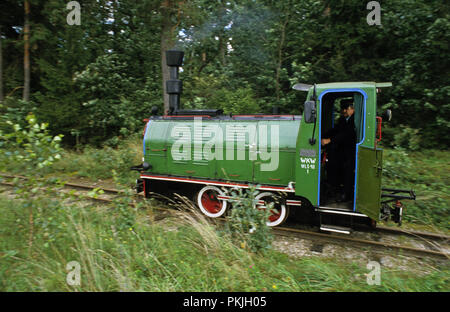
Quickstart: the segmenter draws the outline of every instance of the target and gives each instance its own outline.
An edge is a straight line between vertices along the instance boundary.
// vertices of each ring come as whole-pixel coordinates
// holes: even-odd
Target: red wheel
[[[224,193],[218,188],[214,186],[206,186],[199,191],[197,198],[197,202],[200,209],[204,214],[210,217],[214,218],[222,216],[225,213],[227,205],[227,201],[219,199],[218,200],[218,196],[224,196]]]
[[[275,194],[268,192],[264,192],[254,198],[259,201],[256,205],[256,209],[266,209],[267,205],[273,202],[273,206],[270,212],[271,212],[268,219],[267,226],[271,226],[271,227],[279,225],[284,222],[288,214],[286,206],[284,203],[281,203],[281,197],[279,201]]]

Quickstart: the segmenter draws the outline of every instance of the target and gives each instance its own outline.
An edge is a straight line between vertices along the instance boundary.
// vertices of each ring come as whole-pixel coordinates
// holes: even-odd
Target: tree
[[[162,86],[164,102],[164,114],[167,115],[169,111],[169,96],[166,92],[166,82],[169,78],[169,71],[166,64],[166,57],[165,52],[173,47],[174,41],[172,17],[174,6],[174,1],[166,0],[161,3],[161,11],[162,15],[161,30],[160,46],[161,60],[162,82]]]
[[[450,127],[449,78],[446,72],[449,67],[449,5],[444,1],[385,0],[381,6],[381,26],[368,26],[366,2],[355,0],[342,1],[320,0],[246,0],[240,1],[228,0],[86,0],[82,2],[82,25],[69,26],[66,21],[68,1],[1,0],[0,5],[0,101],[3,91],[8,112],[16,111],[20,115],[32,109],[40,122],[49,122],[52,133],[62,133],[66,143],[76,143],[70,132],[78,133],[80,141],[98,144],[141,128],[143,120],[154,105],[168,109],[165,81],[169,78],[164,51],[173,48],[185,51],[183,70],[180,74],[184,86],[182,100],[188,108],[222,108],[228,112],[271,113],[273,106],[279,106],[281,113],[301,113],[305,93],[292,91],[292,85],[298,82],[315,83],[338,81],[392,81],[394,87],[379,93],[379,103],[394,110],[393,133],[406,142],[416,137],[425,147],[450,146],[449,139],[444,135]],[[31,100],[29,104],[18,101],[23,87],[22,99]],[[395,142],[395,136],[386,137]]]
[[[160,6],[161,21],[160,40],[161,65],[162,77],[162,84],[164,103],[164,114],[167,114],[169,110],[169,97],[166,91],[166,81],[169,80],[169,72],[168,68],[166,64],[166,57],[165,52],[170,49],[174,48],[177,35],[176,32],[177,28],[179,25],[181,17],[183,13],[183,9],[185,5],[185,1],[163,0]]]
[[[450,61],[448,57],[450,50],[448,43],[450,39],[449,4],[441,1],[414,1],[408,0],[400,4],[394,1],[389,3],[389,10],[383,15],[385,32],[387,36],[386,57],[382,65],[385,74],[393,80],[393,86],[385,95],[385,108],[392,108],[394,112],[392,125],[396,127],[394,131],[405,136],[406,140],[419,139],[422,147],[437,147],[441,148],[450,146],[450,138],[446,135],[450,128],[450,106],[449,102],[450,90],[450,79],[448,72],[450,65]]]
[[[2,40],[3,42],[2,36],[1,25],[0,28],[0,103],[3,102],[4,98],[3,87],[3,62],[2,49],[3,51],[2,44]]]
[[[24,13],[25,18],[24,27],[24,79],[23,100],[28,102],[30,98],[30,5],[29,0],[24,0]]]

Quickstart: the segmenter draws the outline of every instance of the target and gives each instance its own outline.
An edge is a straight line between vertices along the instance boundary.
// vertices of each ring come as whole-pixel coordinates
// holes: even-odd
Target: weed
[[[269,228],[266,223],[269,218],[270,212],[273,207],[273,203],[269,204],[265,209],[256,209],[257,200],[255,199],[259,192],[256,191],[256,187],[251,187],[246,190],[238,189],[231,192],[232,195],[230,201],[233,205],[230,215],[227,217],[226,228],[231,235],[239,244],[243,248],[247,248],[253,252],[264,251],[271,247],[272,237]]]

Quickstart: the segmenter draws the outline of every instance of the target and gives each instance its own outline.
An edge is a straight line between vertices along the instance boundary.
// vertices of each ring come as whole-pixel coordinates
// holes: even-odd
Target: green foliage
[[[68,13],[63,0],[51,0],[43,2],[31,1],[31,51],[32,105],[39,122],[49,122],[51,134],[64,134],[65,142],[72,145],[88,143],[97,145],[106,142],[113,147],[124,136],[140,131],[142,119],[148,116],[153,105],[162,108],[161,49],[168,46],[186,51],[181,77],[184,84],[182,102],[186,108],[221,108],[228,113],[272,113],[272,106],[278,106],[281,113],[300,113],[306,93],[291,90],[296,82],[313,83],[340,81],[391,81],[393,86],[379,94],[379,105],[393,110],[392,130],[392,143],[409,149],[426,148],[449,148],[450,139],[442,134],[448,132],[450,125],[450,79],[444,69],[449,67],[449,6],[446,1],[432,0],[387,0],[382,3],[381,26],[368,26],[366,2],[356,0],[340,1],[293,0],[275,1],[260,0],[230,1],[210,1],[198,0],[171,4],[169,8],[163,8],[158,1],[84,1],[81,26],[68,26],[65,19]],[[23,73],[22,40],[23,6],[17,2],[6,0],[1,3],[4,65],[4,93],[16,98],[20,97]],[[8,100],[5,104],[19,113],[20,107]],[[418,141],[408,143],[409,137]],[[178,36],[178,43],[170,41]]]
[[[224,111],[224,113],[230,113],[235,115],[240,114],[255,114],[260,112],[260,109],[251,89],[248,87],[246,88],[240,88],[236,90],[231,90],[225,89],[217,90],[217,96],[220,100],[216,101],[219,105]]]
[[[24,101],[13,97],[7,97],[0,105],[0,114],[2,115],[0,123],[0,129],[7,133],[14,131],[6,122],[8,120],[15,124],[19,124],[23,129],[28,124],[26,119],[27,115],[31,112],[35,115],[37,109],[35,108],[36,103]]]
[[[211,74],[207,76],[194,78],[192,81],[187,81],[185,89],[189,90],[186,96],[189,99],[182,105],[187,108],[222,108],[225,114],[255,114],[261,112],[255,95],[248,85],[244,86],[235,87],[234,84],[230,84],[226,75],[215,76]],[[197,90],[200,92],[195,92]]]
[[[232,196],[230,201],[233,205],[230,215],[227,219],[226,227],[228,231],[237,242],[240,243],[243,248],[248,247],[250,251],[259,252],[263,252],[270,248],[273,237],[270,232],[270,228],[266,224],[268,219],[273,205],[273,202],[265,209],[256,209],[256,202],[255,198],[259,193],[254,186],[244,191],[241,188],[236,191],[232,191]]]
[[[396,37],[388,46],[389,52],[382,66],[393,83],[393,88],[387,92],[386,97],[391,97],[385,106],[393,109],[393,124],[397,126],[403,124],[414,129],[420,128],[422,139],[421,146],[426,148],[435,147],[439,148],[448,147],[450,143],[448,138],[440,134],[448,132],[449,124],[450,108],[448,102],[450,81],[448,75],[442,75],[440,68],[449,68],[449,60],[445,56],[449,51],[449,46],[440,43],[449,41],[449,32],[450,28],[448,4],[444,4],[440,1],[406,1],[399,3],[392,1],[383,17],[385,21],[383,28],[387,34],[391,34]]]
[[[116,184],[119,185],[122,192],[118,197],[114,198],[113,203],[116,213],[116,217],[114,221],[115,229],[116,230],[123,235],[124,231],[133,231],[133,227],[135,226],[136,220],[137,211],[145,205],[144,203],[136,203],[133,197],[134,195],[134,190],[125,185],[124,187],[121,183],[122,179],[114,169],[112,171],[113,178]]]
[[[29,113],[26,118],[27,125],[24,128],[19,124],[8,119],[9,115],[3,115],[0,120],[1,129],[10,126],[9,131],[0,130],[0,146],[6,151],[0,155],[1,165],[0,169],[4,170],[8,166],[12,165],[27,172],[35,172],[51,165],[57,160],[61,158],[61,150],[60,143],[62,135],[53,136],[49,134],[47,123],[38,123],[33,113]]]
[[[403,147],[408,149],[411,150],[416,150],[420,149],[421,137],[419,129],[412,129],[407,126],[400,125],[396,130],[396,134],[394,136],[394,142],[395,146]]]
[[[28,254],[32,253],[35,240],[45,241],[43,247],[48,248],[49,244],[57,240],[64,226],[56,220],[55,215],[63,210],[62,202],[54,200],[52,192],[45,189],[50,185],[53,189],[61,185],[57,179],[43,180],[38,178],[46,168],[50,167],[61,158],[62,149],[60,145],[62,135],[53,136],[49,134],[47,123],[38,123],[34,113],[29,113],[26,117],[26,125],[22,126],[18,123],[14,123],[10,115],[6,114],[0,117],[0,129],[10,128],[6,130],[0,130],[0,147],[5,151],[0,154],[0,170],[4,171],[7,167],[12,167],[29,177],[23,180],[14,179],[15,194],[21,197],[20,206],[29,213],[27,218],[22,217],[15,220],[17,227],[28,230]],[[28,224],[23,224],[24,220],[28,220]]]
[[[118,135],[129,135],[141,129],[143,116],[149,111],[151,103],[149,99],[152,93],[145,90],[136,90],[138,79],[128,75],[128,64],[121,60],[121,56],[114,54],[109,54],[97,58],[95,62],[88,65],[84,71],[76,74],[75,81],[79,86],[87,95],[88,101],[83,103],[89,117],[85,122],[87,130],[90,135],[88,140],[93,143],[99,143],[109,138],[113,138]],[[115,139],[107,141],[113,145],[119,141]],[[139,100],[148,98],[144,101]]]

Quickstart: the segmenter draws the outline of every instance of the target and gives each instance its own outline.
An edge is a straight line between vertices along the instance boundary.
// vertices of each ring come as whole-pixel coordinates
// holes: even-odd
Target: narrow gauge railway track
[[[106,203],[112,203],[113,201],[114,200],[103,198],[90,196],[84,195],[84,198],[89,200],[101,202]],[[69,184],[68,185],[64,185],[65,188],[71,188],[87,190],[93,190],[96,188],[94,187],[90,188],[86,186],[81,187],[81,185],[77,185]],[[0,185],[9,186],[9,187],[13,187],[16,185],[10,182],[0,181]],[[113,193],[112,191],[109,193]]]
[[[437,250],[424,249],[401,245],[398,245],[386,242],[368,240],[346,236],[309,231],[291,228],[277,227],[272,230],[279,235],[288,236],[308,236],[313,237],[319,239],[323,241],[327,241],[345,242],[353,245],[355,244],[361,246],[369,246],[374,247],[380,249],[388,249],[400,251],[404,251],[410,254],[418,256],[433,256],[450,259],[450,254],[448,253]],[[434,247],[433,249],[438,249]]]
[[[94,188],[100,189],[106,193],[115,194],[123,193],[123,191],[115,189],[106,188],[93,186],[86,185],[74,183],[65,182],[63,186],[68,187],[76,189],[80,189],[91,190],[96,189]],[[12,179],[16,178],[21,179],[27,179],[27,177],[19,175],[14,175],[2,173],[0,173],[0,177]]]
[[[318,240],[325,242],[339,242],[353,245],[366,246],[370,246],[379,249],[387,249],[391,250],[402,251],[415,256],[424,256],[450,259],[450,253],[441,251],[435,244],[430,244],[431,249],[426,249],[394,244],[389,242],[376,241],[346,236],[306,230],[289,227],[276,227],[272,229],[276,235],[302,238]],[[421,239],[421,242],[430,240],[442,243],[448,243],[450,236],[444,234],[416,231],[392,228],[388,227],[378,227],[372,232],[381,234],[404,235],[416,238]],[[109,188],[105,188],[74,183],[64,183],[65,188],[84,190],[91,190],[98,189],[110,194],[119,194],[124,192],[122,191]],[[112,199],[103,198],[88,196],[84,195],[84,198],[105,203],[113,203]],[[0,177],[12,179],[16,178],[23,179],[27,177],[0,173]],[[10,182],[1,181],[0,184],[7,186],[15,186]],[[156,207],[157,210],[164,211],[171,211],[173,209]],[[226,218],[216,218],[217,221],[224,222]],[[137,195],[143,199],[143,195],[139,194]]]

